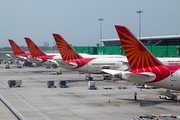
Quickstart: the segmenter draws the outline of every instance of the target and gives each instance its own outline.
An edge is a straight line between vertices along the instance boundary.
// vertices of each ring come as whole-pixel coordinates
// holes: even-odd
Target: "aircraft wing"
[[[130,68],[127,58],[122,58],[118,61],[123,63],[121,64],[126,66],[126,68],[125,69],[121,68],[123,69],[119,69],[124,71],[125,70],[129,70]]]
[[[127,58],[122,58],[118,61],[125,63],[125,64],[129,64]]]
[[[62,61],[57,61],[57,62],[61,67],[66,68],[73,68],[77,67],[77,64],[72,62],[70,63],[69,63]]]
[[[127,58],[128,57],[122,57],[124,58],[119,58],[119,62],[122,62],[126,64],[129,64]]]

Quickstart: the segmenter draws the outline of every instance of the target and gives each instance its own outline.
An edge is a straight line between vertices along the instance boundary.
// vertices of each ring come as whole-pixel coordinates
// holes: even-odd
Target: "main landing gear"
[[[86,74],[85,79],[88,80],[93,80],[93,76],[90,76],[90,74]]]
[[[102,80],[111,80],[111,76],[102,76]]]

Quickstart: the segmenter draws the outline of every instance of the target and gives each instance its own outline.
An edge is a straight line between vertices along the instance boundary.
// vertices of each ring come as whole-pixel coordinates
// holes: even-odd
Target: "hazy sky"
[[[102,36],[103,39],[109,39],[118,38],[117,34],[115,30],[114,25],[123,25],[129,28],[133,34],[137,37],[139,36],[139,14],[136,13],[137,10],[143,10],[143,13],[141,15],[141,36],[147,37],[148,36],[154,36],[171,35],[180,34],[180,0],[0,0],[0,47],[10,46],[8,40],[9,39],[13,39],[18,45],[22,46],[26,46],[26,41],[25,43],[24,37],[28,37],[32,39],[38,46],[42,46],[44,42],[49,42],[51,47],[55,41],[51,33],[58,33],[69,43],[76,46],[95,46],[95,44],[99,42],[100,36],[100,23],[98,20],[99,18],[103,18],[102,27],[103,27]]]

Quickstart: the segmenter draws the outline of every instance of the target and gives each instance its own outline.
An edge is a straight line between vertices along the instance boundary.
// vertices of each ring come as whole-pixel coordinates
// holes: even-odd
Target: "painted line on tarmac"
[[[0,99],[3,103],[15,116],[18,120],[22,120],[20,119],[25,120],[27,119],[18,111],[17,110],[14,106],[12,106],[0,93],[0,98],[2,99]]]
[[[1,83],[0,84],[0,85],[7,89],[8,88]]]
[[[48,118],[41,113],[36,109],[33,107],[28,103],[16,94],[13,92],[12,93],[22,101],[27,105],[30,107],[42,116],[47,120],[50,120]]]

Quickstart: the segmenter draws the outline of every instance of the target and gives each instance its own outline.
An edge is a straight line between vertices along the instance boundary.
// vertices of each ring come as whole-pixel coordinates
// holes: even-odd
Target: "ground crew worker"
[[[137,93],[135,91],[134,95],[134,99],[137,100]]]

